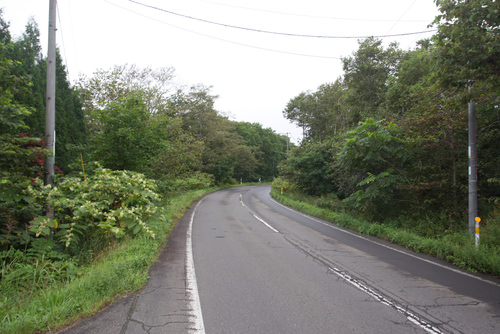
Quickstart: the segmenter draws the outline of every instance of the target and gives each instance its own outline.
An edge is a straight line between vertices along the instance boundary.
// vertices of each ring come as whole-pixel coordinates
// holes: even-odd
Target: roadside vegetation
[[[344,74],[332,83],[325,83],[315,91],[304,92],[291,99],[283,112],[286,118],[302,127],[305,137],[300,146],[292,150],[280,167],[280,178],[275,181],[273,193],[276,197],[304,208],[316,215],[341,225],[403,245],[416,251],[433,255],[472,271],[499,275],[500,251],[500,102],[500,14],[500,2],[488,0],[436,0],[440,13],[433,23],[436,33],[431,38],[419,41],[413,50],[401,50],[396,43],[388,44],[377,38],[360,39],[358,51],[342,59]],[[481,220],[479,249],[475,249],[475,241],[468,224],[468,105],[471,100],[477,104],[478,193],[479,213]],[[278,192],[282,188],[286,189],[284,197]]]
[[[319,197],[309,196],[291,189],[287,188],[281,194],[282,180],[278,179],[273,184],[271,195],[277,200],[283,204],[310,215],[330,222],[365,235],[373,236],[404,247],[416,252],[430,255],[448,262],[458,267],[474,273],[484,273],[495,276],[500,276],[500,247],[498,226],[500,225],[498,221],[490,224],[481,234],[480,247],[476,248],[474,237],[463,231],[448,231],[446,226],[441,223],[447,217],[429,215],[421,218],[402,217],[374,222],[362,217],[353,215],[336,197]]]
[[[139,68],[133,65],[118,65],[108,70],[100,70],[71,84],[58,53],[56,64],[56,173],[53,186],[43,185],[44,159],[53,152],[44,151],[46,58],[41,54],[38,25],[32,20],[27,23],[25,33],[16,39],[11,36],[8,23],[0,12],[0,333],[30,333],[55,331],[81,317],[90,316],[121,296],[141,288],[147,282],[149,269],[176,223],[193,201],[206,193],[225,186],[262,181],[270,182],[277,173],[277,164],[285,158],[288,138],[258,124],[232,121],[214,109],[215,96],[205,86],[177,87],[172,84],[174,68]]]
[[[500,275],[500,79],[499,1],[489,0],[435,0],[442,14],[434,22],[437,32],[432,38],[418,41],[414,50],[404,50],[375,38],[360,39],[358,51],[343,59],[344,76],[292,98],[283,111],[285,117],[303,128],[305,136],[300,146],[288,145],[286,137],[256,123],[234,122],[213,108],[216,98],[206,86],[174,87],[174,68],[153,69],[124,64],[98,71],[71,84],[58,53],[56,64],[56,175],[53,186],[43,186],[43,163],[49,153],[44,148],[46,58],[42,56],[37,23],[29,20],[24,34],[14,39],[0,10],[0,333],[50,332],[94,313],[117,298],[144,286],[149,269],[178,219],[194,200],[217,188],[249,182],[273,182],[273,195],[291,206],[346,227],[435,256],[472,271]],[[472,99],[478,104],[479,206],[482,223],[480,248],[476,249],[467,226],[467,103]]]
[[[76,257],[70,258],[54,251],[41,254],[35,250],[22,251],[12,248],[7,252],[2,252],[2,281],[0,285],[1,302],[0,307],[2,333],[29,333],[54,331],[70,324],[80,318],[91,316],[107,305],[131,292],[139,290],[147,282],[149,269],[158,256],[177,220],[181,218],[186,209],[197,199],[216,188],[208,188],[189,191],[170,200],[156,203],[158,209],[155,215],[144,221],[155,238],[149,233],[142,233],[135,237],[125,236],[119,240],[97,233],[95,238],[84,238],[89,245],[84,245]]]

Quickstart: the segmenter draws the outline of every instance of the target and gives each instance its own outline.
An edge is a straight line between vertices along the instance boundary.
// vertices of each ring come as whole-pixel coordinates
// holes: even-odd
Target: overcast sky
[[[219,96],[215,108],[237,121],[257,122],[280,133],[289,133],[292,140],[296,142],[301,138],[302,131],[286,120],[282,112],[289,100],[304,91],[315,91],[319,85],[334,81],[343,74],[340,57],[350,56],[357,48],[359,37],[397,35],[433,30],[427,27],[439,12],[432,0],[216,0],[59,0],[56,39],[73,83],[81,73],[90,76],[97,69],[111,69],[114,65],[133,64],[143,67],[175,67],[175,85],[188,87],[197,84],[212,86],[212,93]],[[0,0],[0,6],[4,11],[4,19],[10,22],[13,37],[21,37],[29,17],[34,17],[41,29],[41,42],[46,55],[49,0]],[[418,40],[432,36],[432,32],[402,36],[384,37],[385,45],[396,40],[402,49],[414,49]],[[323,36],[319,37],[300,37],[291,35]]]

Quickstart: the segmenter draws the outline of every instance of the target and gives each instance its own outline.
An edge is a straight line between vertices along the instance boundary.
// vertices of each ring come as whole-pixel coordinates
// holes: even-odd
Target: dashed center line
[[[273,232],[278,233],[280,232],[265,221],[259,217],[252,213],[253,217],[262,223],[267,227],[273,231]]]

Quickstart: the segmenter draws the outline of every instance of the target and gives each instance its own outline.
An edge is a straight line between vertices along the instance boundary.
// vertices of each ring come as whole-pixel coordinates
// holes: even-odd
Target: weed
[[[425,217],[418,221],[406,218],[394,219],[382,224],[356,218],[344,212],[335,209],[321,208],[314,205],[317,198],[309,198],[305,195],[289,192],[282,195],[277,189],[273,188],[271,194],[274,198],[284,204],[311,215],[327,220],[340,226],[396,243],[418,253],[425,253],[447,261],[461,268],[474,272],[479,272],[496,275],[500,275],[500,248],[499,244],[500,236],[500,223],[495,221],[485,228],[486,232],[479,248],[474,246],[474,238],[462,229],[456,228],[448,231],[449,224],[446,217]],[[447,220],[443,223],[439,219]]]

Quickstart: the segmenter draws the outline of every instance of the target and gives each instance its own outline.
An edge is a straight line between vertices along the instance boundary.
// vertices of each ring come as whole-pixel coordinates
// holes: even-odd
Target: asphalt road
[[[189,210],[176,227],[158,262],[152,269],[149,283],[140,293],[131,295],[112,305],[96,316],[81,322],[62,333],[215,333],[336,333],[500,333],[500,282],[489,277],[467,273],[427,256],[422,256],[379,240],[361,236],[318,219],[309,217],[278,204],[269,197],[270,186],[254,186],[222,190],[206,196]]]
[[[461,271],[428,257],[419,256],[378,240],[362,237],[335,227],[328,223],[299,214],[274,202],[269,195],[269,186],[230,189],[212,194],[204,199],[194,215],[192,241],[195,267],[204,326],[206,333],[448,333],[500,333],[500,284]]]

